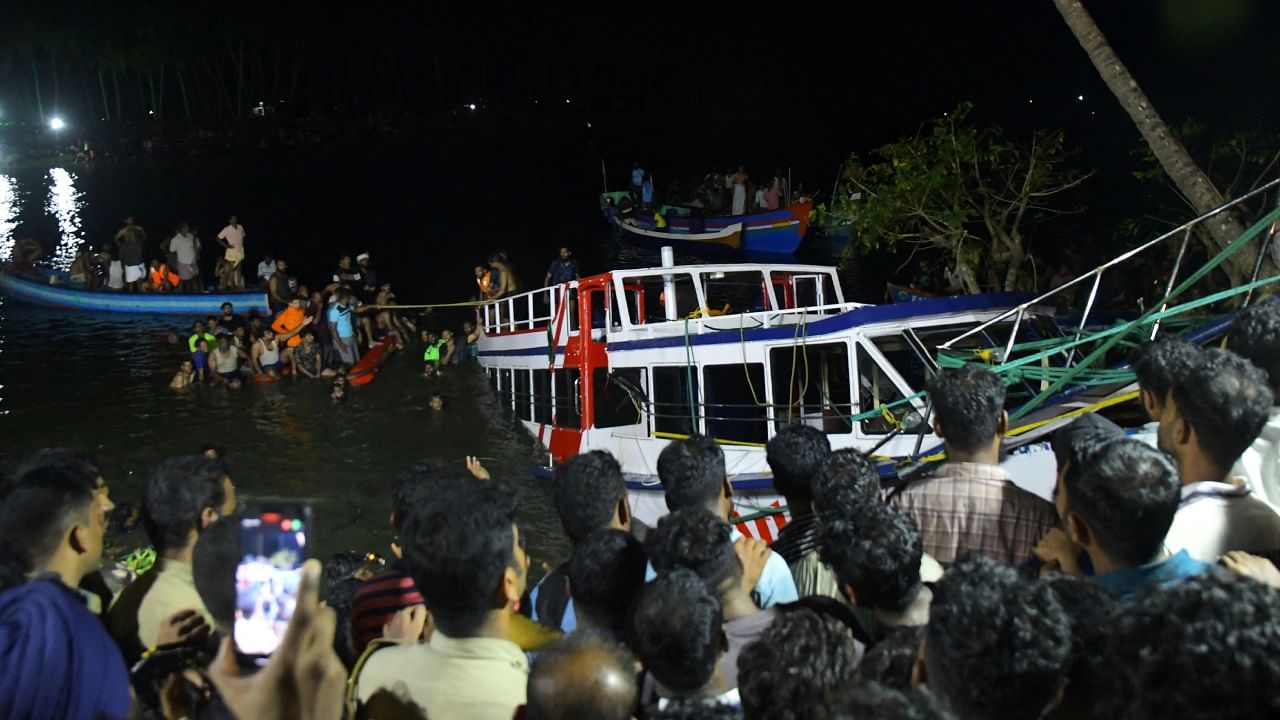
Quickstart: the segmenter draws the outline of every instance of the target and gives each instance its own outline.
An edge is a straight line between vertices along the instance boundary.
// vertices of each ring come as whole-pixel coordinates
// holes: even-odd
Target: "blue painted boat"
[[[233,304],[237,313],[256,312],[269,316],[270,311],[265,293],[257,292],[186,294],[121,293],[102,291],[89,291],[59,284],[43,283],[0,272],[0,294],[14,300],[63,309],[90,312],[200,316],[219,314],[222,303],[229,302]]]
[[[741,248],[744,252],[760,255],[793,255],[807,234],[813,201],[805,200],[776,210],[737,216],[701,217],[684,212],[690,209],[677,206],[664,206],[660,208],[668,223],[667,232],[675,234],[684,233],[713,233],[723,231],[735,224],[742,223],[742,237]],[[602,212],[610,222],[618,212],[618,207],[628,194],[624,192],[601,193],[600,202]],[[635,216],[639,219],[646,214],[638,211]]]

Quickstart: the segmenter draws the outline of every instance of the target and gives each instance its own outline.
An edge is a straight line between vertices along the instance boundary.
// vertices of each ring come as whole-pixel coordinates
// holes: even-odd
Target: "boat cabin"
[[[495,301],[480,307],[480,359],[500,399],[550,451],[555,461],[593,449],[610,449],[629,473],[656,476],[656,458],[666,442],[696,432],[712,436],[724,446],[730,475],[765,473],[764,444],[783,425],[802,421],[829,434],[833,447],[877,448],[885,455],[906,455],[917,449],[917,434],[894,433],[920,423],[926,408],[919,394],[936,368],[936,349],[1010,306],[987,295],[897,305],[867,305],[845,301],[834,268],[791,264],[723,264],[620,270]],[[1003,345],[1010,323],[965,338],[956,349]],[[1057,331],[1050,319],[1031,314],[1019,328],[1019,338],[1032,339]],[[926,430],[924,448],[938,443]]]

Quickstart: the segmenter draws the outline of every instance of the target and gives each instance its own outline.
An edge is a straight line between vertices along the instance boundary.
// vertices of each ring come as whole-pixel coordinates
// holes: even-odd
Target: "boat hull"
[[[812,201],[806,201],[775,210],[738,216],[699,217],[671,212],[665,216],[669,224],[668,232],[672,234],[691,233],[698,234],[722,231],[736,223],[742,223],[741,250],[752,254],[773,255],[794,255],[807,233],[809,224],[808,219],[813,207]],[[600,200],[601,210],[606,219],[613,220],[617,217],[617,207],[622,197],[627,196],[625,192],[601,193]]]
[[[270,313],[266,295],[262,293],[245,292],[237,293],[186,294],[122,293],[83,290],[70,287],[36,282],[0,272],[0,294],[17,301],[75,311],[111,313],[199,316],[219,314],[222,303],[231,302],[238,313],[255,311],[264,315]]]
[[[711,246],[732,250],[739,250],[742,245],[742,223],[736,223],[718,231],[702,233],[675,233],[638,227],[618,220],[617,226],[635,240],[665,244],[683,244],[702,247]]]

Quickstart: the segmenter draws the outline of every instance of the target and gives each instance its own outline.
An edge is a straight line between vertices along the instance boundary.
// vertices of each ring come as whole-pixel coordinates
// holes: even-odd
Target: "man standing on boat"
[[[241,267],[245,256],[245,229],[238,222],[237,216],[233,215],[229,218],[227,226],[222,229],[217,236],[217,240],[225,249],[224,257],[227,263],[227,280],[226,284],[229,289],[244,289],[244,281]]]
[[[569,247],[565,246],[559,249],[559,257],[550,264],[544,279],[544,287],[561,284],[567,282],[580,279],[580,270],[578,261],[572,257],[572,252]]]
[[[749,178],[743,166],[739,166],[736,172],[729,176],[728,182],[732,187],[732,215],[737,216],[745,215],[746,203],[746,186]]]
[[[633,164],[633,169],[631,172],[631,187],[630,191],[634,202],[636,203],[640,202],[642,195],[642,187],[645,176],[645,172],[638,161]]]
[[[123,281],[125,288],[131,292],[139,292],[146,277],[147,273],[144,257],[144,245],[146,238],[146,233],[140,226],[136,224],[133,215],[125,218],[125,226],[118,230],[113,238],[119,247],[119,261],[122,267]]]
[[[199,291],[197,278],[198,274],[198,258],[196,240],[187,223],[183,222],[179,225],[175,234],[169,241],[167,249],[173,258],[174,267],[180,280],[180,291],[192,293]]]

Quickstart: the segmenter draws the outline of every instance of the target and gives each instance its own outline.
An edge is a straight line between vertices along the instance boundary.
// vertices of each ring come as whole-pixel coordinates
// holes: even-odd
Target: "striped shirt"
[[[416,588],[413,580],[397,562],[389,569],[372,577],[357,590],[350,613],[352,636],[356,654],[362,653],[371,641],[382,636],[383,626],[391,621],[396,613],[411,606],[424,604],[423,598]]]
[[[1055,507],[1045,500],[1015,485],[1006,470],[994,465],[949,461],[935,475],[906,487],[890,499],[890,503],[909,515],[919,528],[925,552],[946,566],[968,555],[984,556],[1015,567],[1031,558],[1033,548],[1046,533],[1059,524]]]

